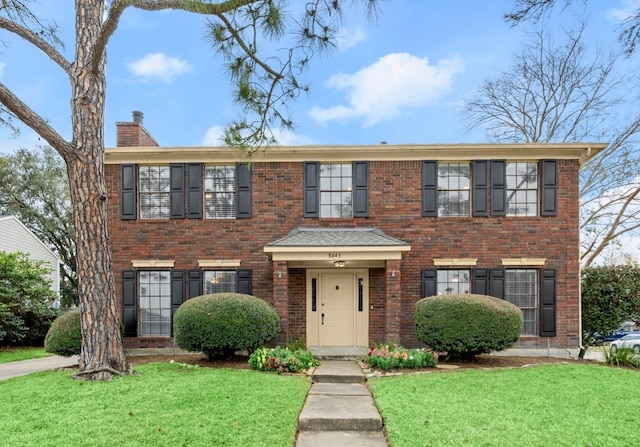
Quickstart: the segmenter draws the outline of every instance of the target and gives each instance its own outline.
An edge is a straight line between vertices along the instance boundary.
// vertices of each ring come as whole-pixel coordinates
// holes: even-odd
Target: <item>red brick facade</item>
[[[504,269],[504,259],[543,259],[545,269],[552,269],[556,274],[555,335],[550,337],[533,336],[521,337],[519,347],[575,348],[580,345],[578,174],[580,162],[578,157],[557,158],[557,215],[545,217],[422,217],[421,180],[423,154],[417,154],[415,160],[385,160],[374,154],[368,164],[368,217],[344,219],[304,218],[303,160],[279,161],[274,148],[274,161],[268,161],[269,153],[251,163],[251,217],[244,219],[192,219],[186,218],[150,220],[121,218],[121,165],[127,163],[151,163],[143,157],[120,158],[117,148],[108,151],[106,174],[110,210],[109,222],[117,289],[121,294],[123,270],[132,270],[132,260],[173,260],[173,270],[191,271],[199,268],[198,259],[240,259],[242,268],[252,271],[252,294],[273,304],[281,315],[281,342],[289,338],[304,338],[306,329],[306,268],[288,266],[287,261],[271,261],[264,250],[265,245],[281,238],[297,227],[375,228],[410,245],[410,249],[401,260],[386,260],[386,267],[369,267],[369,342],[398,341],[407,346],[419,346],[414,333],[413,306],[422,296],[421,271],[435,268],[435,259],[476,259],[474,269]],[[127,338],[127,345],[139,347],[171,346],[171,338]],[[182,160],[174,152],[170,162],[191,162],[199,155],[189,152],[189,159]],[[203,154],[201,162],[215,163],[214,156]]]

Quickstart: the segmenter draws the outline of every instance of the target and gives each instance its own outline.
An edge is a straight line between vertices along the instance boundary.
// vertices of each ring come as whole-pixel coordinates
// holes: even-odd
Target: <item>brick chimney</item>
[[[117,139],[116,146],[119,147],[159,147],[159,145],[156,141],[143,126],[143,120],[144,114],[140,111],[133,111],[133,122],[116,122]]]

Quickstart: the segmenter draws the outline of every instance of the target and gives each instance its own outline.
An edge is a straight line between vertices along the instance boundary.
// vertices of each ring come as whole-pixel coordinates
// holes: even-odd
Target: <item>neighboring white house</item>
[[[0,251],[11,253],[16,252],[21,252],[29,255],[30,259],[34,261],[43,261],[44,266],[50,268],[51,288],[58,294],[60,290],[60,269],[61,261],[57,255],[53,252],[39,239],[15,216],[0,216]]]

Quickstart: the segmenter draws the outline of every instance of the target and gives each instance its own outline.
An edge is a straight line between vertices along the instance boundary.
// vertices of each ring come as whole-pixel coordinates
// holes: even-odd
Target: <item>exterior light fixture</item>
[[[346,262],[341,260],[337,261],[334,261],[334,266],[337,268],[344,268],[346,264]]]

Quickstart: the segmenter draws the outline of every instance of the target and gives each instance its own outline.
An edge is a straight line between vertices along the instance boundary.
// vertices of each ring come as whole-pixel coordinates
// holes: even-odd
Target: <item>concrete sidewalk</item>
[[[354,360],[346,360],[338,361],[324,360],[312,374],[313,384],[299,417],[296,447],[360,446],[365,447],[388,447],[383,431],[382,419],[365,384],[365,378],[361,369]]]
[[[57,356],[48,356],[48,357],[18,361],[0,364],[0,380],[2,380],[25,375],[36,372],[74,366],[78,364],[78,356],[67,357]]]

